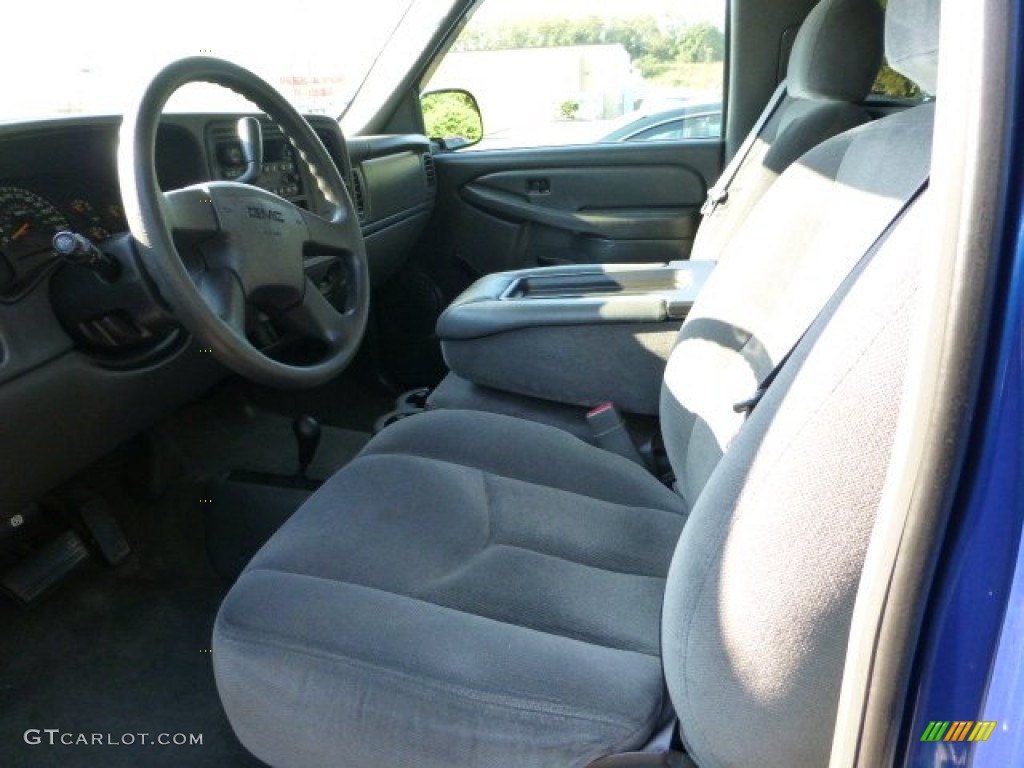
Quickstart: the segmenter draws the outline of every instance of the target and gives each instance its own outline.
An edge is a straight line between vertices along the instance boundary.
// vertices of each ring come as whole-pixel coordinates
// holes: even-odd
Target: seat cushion
[[[660,613],[666,573],[685,518],[682,501],[636,465],[588,445],[560,430],[495,414],[443,411],[411,417],[388,428],[354,461],[319,490],[259,552],[225,599],[214,630],[214,661],[219,691],[236,734],[255,755],[274,766],[584,766],[598,756],[641,746],[666,716],[666,696],[660,659]]]

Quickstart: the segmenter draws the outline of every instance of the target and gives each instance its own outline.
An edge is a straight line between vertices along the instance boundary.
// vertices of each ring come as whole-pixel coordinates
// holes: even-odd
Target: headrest
[[[886,15],[885,40],[886,56],[889,66],[915,83],[927,94],[934,95],[936,90],[939,38],[940,0],[889,0]]]
[[[791,53],[787,74],[787,90],[790,97],[808,99],[828,99],[859,102],[867,96],[880,68],[883,45],[884,14],[878,0],[821,0],[812,10],[800,28]]]

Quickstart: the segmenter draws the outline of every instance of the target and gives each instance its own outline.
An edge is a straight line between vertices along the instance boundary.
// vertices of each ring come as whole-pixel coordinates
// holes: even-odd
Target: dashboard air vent
[[[428,152],[423,155],[423,166],[428,186],[429,187],[433,187],[436,182],[436,171],[433,156]]]
[[[357,211],[358,218],[361,224],[366,222],[366,203],[362,180],[358,170],[353,169],[352,174],[351,189],[353,201]]]

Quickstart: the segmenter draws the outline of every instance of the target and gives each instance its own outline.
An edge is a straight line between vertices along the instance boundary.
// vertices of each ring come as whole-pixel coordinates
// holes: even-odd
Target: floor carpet
[[[94,558],[45,597],[26,607],[5,596],[0,601],[0,766],[151,767],[241,768],[261,765],[236,741],[220,705],[213,677],[209,649],[213,620],[228,585],[210,565],[204,517],[210,513],[198,499],[205,482],[232,468],[293,472],[295,451],[288,417],[258,411],[233,396],[221,393],[180,413],[152,433],[174,469],[166,475],[157,499],[144,499],[127,492],[122,472],[109,471],[121,480],[88,480],[93,489],[101,487],[134,550],[129,563],[115,569]],[[314,470],[325,477],[351,458],[369,438],[367,434],[328,428]],[[201,745],[143,745],[140,733],[155,741],[160,734],[201,735]],[[94,733],[119,744],[60,744],[60,740],[92,739]],[[41,744],[27,744],[25,733],[37,729]],[[45,729],[60,729],[52,747]]]

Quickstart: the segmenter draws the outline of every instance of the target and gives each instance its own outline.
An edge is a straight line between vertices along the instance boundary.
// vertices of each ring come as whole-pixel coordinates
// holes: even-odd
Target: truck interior
[[[420,51],[369,108],[357,133],[331,115],[303,114],[273,85],[234,62],[205,54],[177,59],[155,73],[125,112],[0,121],[0,635],[8,651],[0,668],[0,763],[13,766],[450,766],[602,768],[908,765],[915,748],[913,691],[928,593],[968,442],[1000,273],[1001,211],[1007,195],[1013,49],[1005,23],[1011,3],[984,0],[971,10],[938,0],[727,0],[721,137],[474,150],[428,134],[420,99],[478,2],[437,3]],[[250,101],[250,111],[166,112],[168,101],[196,82],[227,88]],[[871,93],[883,63],[914,87],[910,98]]]

